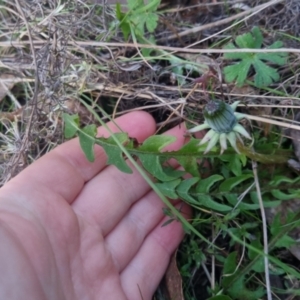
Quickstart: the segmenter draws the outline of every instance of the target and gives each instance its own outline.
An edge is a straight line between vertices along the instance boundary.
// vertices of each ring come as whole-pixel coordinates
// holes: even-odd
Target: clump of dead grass
[[[210,96],[199,85],[195,87],[193,83],[194,78],[202,74],[185,74],[185,85],[179,86],[175,76],[167,61],[156,60],[147,62],[139,57],[134,45],[125,43],[118,27],[113,6],[81,1],[69,1],[59,4],[55,1],[5,1],[0,11],[2,28],[0,44],[1,64],[1,80],[3,89],[1,118],[10,121],[1,129],[13,138],[12,129],[17,125],[24,146],[9,152],[2,148],[5,159],[2,163],[2,183],[16,174],[15,164],[24,167],[63,140],[60,115],[64,111],[74,112],[78,111],[84,115],[85,123],[93,119],[80,105],[80,99],[83,94],[97,105],[106,106],[106,110],[116,116],[132,109],[147,109],[154,114],[159,122],[179,122],[181,118],[189,117],[190,113],[201,108]],[[240,1],[203,3],[191,0],[189,5],[169,6],[163,5],[159,25],[155,35],[158,44],[162,46],[175,46],[179,49],[194,44],[193,49],[210,47],[243,32],[250,30],[257,15],[255,8],[263,5],[266,1],[251,2],[248,7],[239,6]],[[265,23],[266,29],[272,23],[273,28],[289,30],[293,33],[298,32],[297,23],[291,21],[298,9],[298,1],[288,0],[267,7],[259,12],[260,22]],[[250,104],[258,94],[272,97],[271,93],[253,90],[250,97],[242,91],[234,91],[234,86],[224,84],[219,72],[218,79],[211,88],[213,95],[232,101],[238,98]],[[293,72],[287,69],[282,71],[286,83],[272,87],[275,90],[284,88],[288,95],[298,95],[297,80],[297,71],[299,67],[299,59],[294,57],[292,62]],[[199,61],[219,69],[223,63],[221,54],[208,54],[198,55],[188,54],[187,61]],[[247,16],[244,9],[252,9],[253,17],[239,24],[238,31],[234,26],[232,30],[227,26],[234,20],[242,20]],[[284,15],[282,26],[275,19],[268,23],[268,13],[273,10],[276,16]],[[276,105],[283,99],[266,97],[264,101]],[[272,40],[272,34],[266,37]],[[177,54],[182,57],[182,53]]]

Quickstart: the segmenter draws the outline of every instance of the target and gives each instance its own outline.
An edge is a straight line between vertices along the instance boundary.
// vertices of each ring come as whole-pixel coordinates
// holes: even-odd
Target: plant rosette
[[[199,144],[199,146],[208,143],[204,153],[208,153],[219,141],[221,148],[221,155],[227,148],[227,139],[238,154],[240,152],[237,146],[237,139],[243,144],[242,136],[248,139],[252,139],[250,135],[242,125],[238,123],[242,118],[247,118],[246,114],[239,113],[235,111],[240,101],[237,101],[230,105],[224,102],[217,100],[210,100],[206,105],[203,112],[205,120],[204,123],[193,128],[188,130],[189,133],[193,133],[210,128]]]

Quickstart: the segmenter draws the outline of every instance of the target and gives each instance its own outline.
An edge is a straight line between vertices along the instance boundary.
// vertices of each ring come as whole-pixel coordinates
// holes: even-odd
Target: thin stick
[[[265,277],[267,294],[267,298],[268,300],[272,300],[271,288],[269,271],[268,246],[267,224],[263,201],[261,195],[261,193],[259,181],[257,171],[257,162],[253,160],[252,161],[252,166],[254,177],[256,188],[259,203],[261,214],[263,230],[263,234],[264,252],[264,257],[265,273]]]
[[[193,47],[198,44],[200,44],[207,40],[212,38],[228,30],[250,18],[261,11],[272,5],[277,4],[283,1],[284,0],[273,0],[266,3],[253,8],[246,11],[233,16],[229,17],[226,19],[215,22],[213,22],[217,24],[210,24],[213,25],[218,26],[223,24],[222,21],[228,20],[230,23],[231,19],[235,19],[249,13],[251,13],[250,15],[239,21],[231,25],[224,29],[213,34],[208,37],[205,38],[186,47],[187,48]]]
[[[214,290],[215,288],[216,272],[215,257],[214,250],[211,256],[211,289]],[[212,224],[212,235],[214,238],[215,234],[215,231],[214,224]]]
[[[250,9],[235,15],[216,22],[211,23],[189,29],[173,35],[167,36],[157,41],[166,40],[168,40],[184,36],[190,34],[198,33],[205,30],[222,25],[226,24],[232,21],[241,17],[245,16],[250,13],[257,12],[264,9],[269,6],[282,2],[284,0],[273,0],[266,3]],[[235,22],[234,27],[236,24]],[[189,47],[192,46],[191,44]]]
[[[267,118],[259,117],[260,116],[247,115],[247,118],[251,120],[261,121],[262,122],[271,124],[276,125],[283,127],[299,130],[300,130],[300,126],[295,124],[285,122],[281,122]]]
[[[105,42],[89,41],[68,41],[67,44],[72,46],[76,46],[81,45],[81,46],[100,47],[120,47],[137,48],[135,47],[144,48],[149,48],[159,50],[173,51],[175,53],[194,53],[198,54],[203,53],[205,54],[218,53],[272,53],[284,52],[289,53],[300,53],[300,49],[293,48],[289,48],[267,49],[269,48],[259,49],[246,48],[236,49],[194,49],[175,47],[164,46],[160,46],[152,44],[130,43]],[[12,40],[10,41],[0,41],[0,47],[25,47],[30,43],[27,41]],[[38,47],[42,47],[46,41],[40,40],[36,40],[32,43]],[[163,57],[162,56],[157,57]]]

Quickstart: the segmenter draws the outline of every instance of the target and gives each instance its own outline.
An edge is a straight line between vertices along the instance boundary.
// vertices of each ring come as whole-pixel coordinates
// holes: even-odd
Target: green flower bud
[[[212,129],[219,134],[231,132],[237,123],[237,119],[234,113],[234,109],[231,106],[224,102],[217,100],[212,100],[207,103],[207,104],[204,109],[204,115],[206,122],[209,126]]]
[[[239,150],[236,143],[237,138],[243,144],[242,136],[248,139],[252,139],[251,137],[244,127],[237,122],[243,118],[247,118],[247,115],[234,112],[239,103],[239,101],[232,103],[234,104],[228,105],[227,103],[217,100],[212,100],[207,103],[204,109],[203,114],[205,119],[204,123],[193,128],[187,131],[193,133],[201,130],[210,128],[199,144],[202,145],[208,142],[206,149],[204,153],[209,152],[219,141],[221,148],[221,155],[227,148],[227,139],[238,154]]]

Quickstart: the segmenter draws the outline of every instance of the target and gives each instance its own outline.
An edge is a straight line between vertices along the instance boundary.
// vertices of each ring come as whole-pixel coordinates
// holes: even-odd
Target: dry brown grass
[[[0,11],[1,25],[0,39],[1,97],[2,111],[1,184],[5,182],[33,161],[63,141],[62,133],[61,112],[66,111],[72,113],[79,112],[85,122],[90,123],[94,120],[80,104],[80,100],[84,94],[95,108],[98,104],[115,116],[133,109],[145,109],[154,114],[158,122],[174,124],[182,118],[189,118],[196,108],[201,109],[203,103],[207,102],[208,94],[199,86],[194,86],[193,81],[198,75],[186,73],[184,85],[179,86],[167,61],[159,59],[146,61],[140,57],[131,41],[125,43],[118,27],[113,6],[76,0],[66,1],[61,4],[57,1],[1,1]],[[155,34],[160,47],[171,46],[177,50],[172,53],[190,61],[194,61],[209,65],[218,70],[218,80],[214,83],[212,95],[231,101],[239,99],[249,103],[257,103],[271,105],[296,105],[299,92],[298,76],[299,62],[299,53],[292,54],[289,65],[282,69],[283,82],[271,87],[281,92],[281,96],[276,96],[272,93],[251,89],[251,93],[239,90],[222,82],[220,70],[223,64],[221,53],[198,55],[186,52],[205,49],[230,37],[247,31],[255,24],[263,24],[267,43],[273,41],[280,31],[295,36],[299,31],[299,22],[294,21],[299,11],[299,1],[285,0],[270,4],[266,1],[246,2],[241,7],[241,1],[220,1],[210,3],[191,1],[189,6],[182,4],[171,6],[164,2],[159,24]],[[287,41],[285,46],[299,45],[299,41],[280,36]],[[233,21],[239,21],[238,25],[233,26]]]

